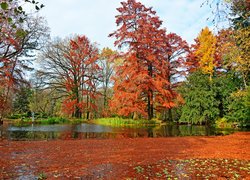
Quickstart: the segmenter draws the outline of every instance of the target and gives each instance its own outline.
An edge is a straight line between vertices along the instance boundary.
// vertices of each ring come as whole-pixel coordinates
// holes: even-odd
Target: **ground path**
[[[244,167],[238,167],[243,170],[240,176],[250,180],[250,149],[250,132],[243,132],[225,136],[201,137],[180,137],[158,138],[136,138],[130,139],[126,138],[110,139],[63,140],[41,141],[10,141],[4,140],[0,141],[0,179],[8,179],[12,178],[27,179],[32,179],[38,177],[52,179],[58,178],[59,179],[75,178],[84,179],[125,179],[129,177],[144,177],[144,172],[150,177],[150,173],[146,171],[145,167],[156,169],[156,164],[163,167],[163,163],[158,162],[168,160],[172,168],[174,162],[176,165],[179,160],[190,159],[203,159],[203,161],[209,161],[209,159],[220,159],[221,163],[225,159],[225,163],[228,163],[228,160],[235,159],[239,161],[244,161]],[[159,179],[163,178],[163,174],[158,173]],[[166,167],[163,172],[167,173]],[[239,175],[235,172],[236,177]]]

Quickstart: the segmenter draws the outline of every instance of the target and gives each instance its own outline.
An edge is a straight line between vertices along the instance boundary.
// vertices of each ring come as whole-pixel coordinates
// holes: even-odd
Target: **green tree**
[[[240,90],[233,93],[231,95],[229,98],[229,101],[230,103],[228,107],[228,112],[225,117],[230,121],[237,122],[244,126],[249,126],[250,124],[250,89],[248,86],[248,88],[244,90]]]
[[[185,102],[185,103],[182,108],[182,114],[181,112],[180,122],[185,122],[193,124],[213,124],[215,119],[219,116],[218,102],[215,97],[216,97],[216,93],[211,89],[212,85],[210,80],[208,79],[209,75],[205,74],[204,74],[200,71],[198,71],[193,73],[188,77],[186,82],[184,83],[180,89],[180,91],[184,98]]]
[[[16,95],[16,96],[13,103],[14,107],[14,112],[19,113],[28,113],[30,110],[30,100],[32,93],[31,89],[28,87],[21,87]]]
[[[204,74],[200,71],[196,71],[188,77],[186,82],[181,86],[180,91],[183,96],[185,101],[185,105],[181,109],[181,114],[180,121],[195,124],[213,124],[217,119],[221,118],[225,118],[230,121],[244,123],[246,123],[249,118],[249,104],[247,100],[249,97],[248,91],[244,90],[240,90],[243,85],[242,79],[236,71],[223,72],[213,77],[213,81],[210,81],[207,77],[209,76]]]
[[[211,87],[212,89],[215,94],[215,98],[218,103],[219,115],[220,118],[223,118],[228,112],[228,111],[230,104],[231,103],[229,98],[233,92],[237,91],[243,84],[242,80],[239,76],[235,71],[231,71],[227,72],[222,72],[214,78]]]

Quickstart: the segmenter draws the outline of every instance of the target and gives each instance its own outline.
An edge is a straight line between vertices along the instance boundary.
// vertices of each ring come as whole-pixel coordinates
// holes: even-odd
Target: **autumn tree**
[[[197,39],[198,39],[199,45],[195,52],[195,54],[197,57],[199,62],[199,66],[201,70],[204,74],[209,74],[211,80],[214,73],[214,71],[216,64],[215,54],[216,52],[216,38],[210,30],[207,27],[203,29],[202,30]]]
[[[185,76],[186,72],[185,65],[186,57],[189,52],[189,47],[186,41],[181,38],[181,37],[174,33],[170,33],[166,35],[166,38],[167,48],[165,52],[165,58],[164,60],[167,65],[167,70],[166,77],[169,84],[167,87],[168,90],[174,92],[177,86],[178,86],[178,82]],[[168,117],[169,121],[173,121],[172,112],[172,107],[171,107],[167,109],[168,113],[165,110],[164,115],[164,120],[166,120],[168,115]],[[178,95],[180,100],[181,99],[179,94],[175,92],[177,97]]]
[[[217,36],[208,35],[196,39],[196,44],[192,45],[192,50],[188,57],[187,65],[190,65],[189,69],[190,73],[188,77],[188,81],[183,84],[182,88],[187,89],[181,93],[186,101],[181,110],[182,113],[180,121],[195,123],[199,122],[202,123],[208,122],[213,123],[218,119],[223,118],[229,121],[234,121],[241,124],[246,124],[249,112],[245,102],[247,98],[247,75],[249,71],[247,58],[243,56],[249,52],[242,50],[247,47],[248,49],[247,42],[242,39],[247,39],[248,35],[243,35],[241,40],[236,41],[236,30],[232,28],[220,30]],[[205,81],[199,79],[206,78],[208,74],[211,80],[211,75],[213,75],[213,81]],[[209,60],[209,56],[211,61],[204,64],[205,60]],[[211,68],[207,68],[207,65],[211,64]],[[240,44],[245,48],[240,49]],[[204,46],[204,42],[207,42],[207,46]],[[200,71],[204,74],[203,75],[199,73]],[[210,41],[215,38],[217,40]],[[202,56],[204,54],[207,56]],[[201,59],[205,57],[208,58]]]
[[[111,78],[114,74],[115,59],[118,53],[109,48],[103,48],[103,49],[99,56],[99,62],[101,70],[101,76],[100,80],[102,84],[103,96],[103,111],[108,111],[108,101],[110,100],[111,96],[110,88],[112,85]],[[106,114],[105,112],[102,113]]]
[[[54,89],[49,88],[49,86],[44,86],[44,78],[40,73],[40,72],[35,71],[35,72],[31,74],[31,78],[29,79],[31,86],[31,94],[29,106],[32,113],[33,111],[37,116],[42,117],[53,116],[58,115],[56,116],[62,115],[61,112],[61,99],[59,98],[62,94]]]
[[[249,87],[250,78],[249,80],[250,72],[250,59],[249,61],[250,53],[250,26],[247,27],[243,28],[242,28],[235,31],[234,36],[234,37],[239,54],[240,55],[238,61],[236,62],[236,66],[235,66],[242,75],[242,77],[244,81],[245,88],[247,88],[248,85]],[[231,59],[231,63],[233,60],[234,59]]]
[[[133,0],[129,0],[126,2],[122,2],[121,7],[117,9],[119,13],[116,17],[116,21],[118,28],[115,32],[109,35],[116,38],[115,45],[121,48],[125,48],[124,61],[122,65],[117,68],[116,72],[116,76],[119,76],[119,80],[115,80],[113,105],[118,109],[118,114],[127,116],[133,114],[136,119],[138,114],[152,119],[154,115],[154,109],[158,108],[157,106],[169,108],[175,105],[173,101],[175,94],[170,91],[166,88],[169,84],[169,82],[166,78],[167,68],[166,70],[167,65],[164,61],[164,51],[167,47],[165,32],[165,30],[160,28],[162,23],[156,15],[156,12],[140,3]]]
[[[250,0],[226,0],[228,1],[223,0],[213,1],[207,0],[208,4],[212,7],[216,6],[216,11],[212,12],[215,14],[215,19],[218,18],[218,23],[222,22],[226,20],[229,22],[229,29],[222,29],[219,33],[219,40],[224,42],[224,44],[220,42],[221,47],[227,50],[227,52],[222,54],[224,57],[227,56],[226,63],[230,64],[231,62],[231,67],[240,72],[241,76],[244,81],[244,88],[248,87],[249,79],[249,56],[250,49],[249,51],[250,44],[249,46],[250,39],[249,41],[250,23],[249,19],[250,17]],[[228,31],[228,34],[224,33]],[[224,41],[222,39],[224,35]]]
[[[0,29],[1,27],[0,36],[0,62],[1,60],[0,69],[0,82],[1,102],[5,108],[2,108],[0,113],[1,119],[5,113],[5,109],[8,109],[11,97],[10,96],[16,88],[25,82],[24,77],[24,70],[30,70],[29,63],[32,59],[30,57],[34,55],[31,51],[39,49],[41,40],[48,37],[47,28],[42,18],[34,18],[31,16],[26,15],[17,1],[8,1],[10,2],[3,1],[1,4]]]
[[[43,54],[43,58],[45,59],[44,65],[44,69],[40,73],[43,77],[45,82],[49,88],[53,88],[57,90],[61,95],[64,99],[63,104],[63,109],[65,113],[70,114],[74,117],[78,118],[82,117],[82,112],[86,113],[86,118],[89,119],[90,117],[90,113],[94,111],[96,108],[94,101],[97,95],[96,86],[96,81],[99,77],[98,71],[99,67],[97,63],[98,55],[98,50],[94,44],[92,44],[86,36],[78,36],[68,41],[64,42],[60,40],[49,45],[46,49]]]

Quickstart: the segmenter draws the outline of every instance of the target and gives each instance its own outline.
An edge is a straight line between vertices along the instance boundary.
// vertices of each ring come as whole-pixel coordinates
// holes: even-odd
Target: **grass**
[[[93,123],[102,125],[111,126],[119,127],[122,126],[154,126],[160,124],[160,121],[154,120],[141,120],[125,119],[117,117],[114,118],[102,118],[94,120],[93,119]]]
[[[63,124],[71,122],[67,119],[62,117],[50,117],[50,118],[38,120],[36,120],[37,123],[42,124]]]

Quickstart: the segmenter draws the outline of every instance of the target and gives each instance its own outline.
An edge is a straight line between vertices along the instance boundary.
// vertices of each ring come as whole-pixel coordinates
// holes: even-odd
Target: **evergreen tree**
[[[218,104],[219,104],[215,97],[216,97],[216,93],[211,89],[212,87],[212,83],[209,79],[209,75],[206,74],[206,75],[199,71],[192,73],[184,84],[180,89],[180,91],[185,99],[185,103],[183,107],[182,108],[182,112],[180,120],[180,122],[187,122],[193,124],[212,124],[219,114]]]
[[[32,93],[30,88],[26,87],[21,87],[17,94],[13,104],[14,106],[14,112],[19,113],[28,113],[30,110],[29,103],[30,105],[30,98]]]

